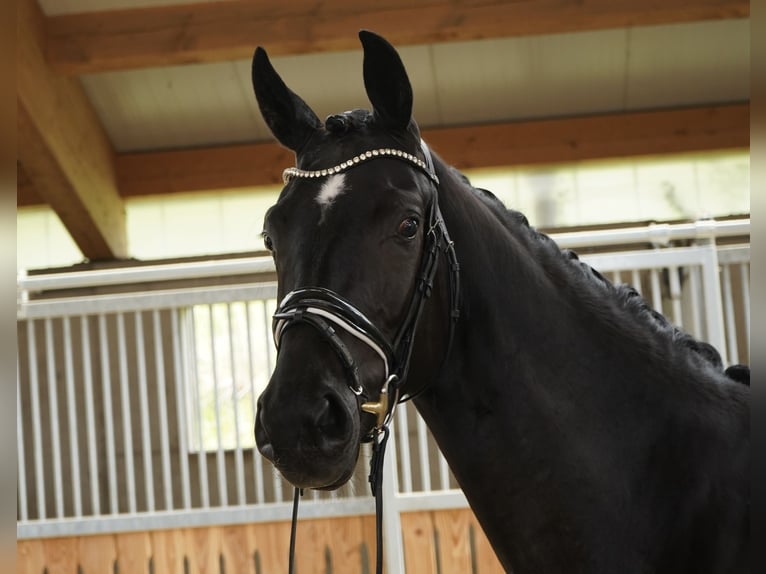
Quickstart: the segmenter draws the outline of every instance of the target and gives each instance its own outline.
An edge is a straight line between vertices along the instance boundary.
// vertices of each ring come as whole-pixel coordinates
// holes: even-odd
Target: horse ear
[[[252,83],[262,116],[276,138],[283,145],[297,153],[313,133],[322,126],[321,122],[311,108],[297,95],[289,89],[273,67],[266,52],[262,47],[258,47],[254,54],[252,64]]]
[[[395,49],[387,40],[376,34],[366,30],[361,30],[359,36],[364,50],[363,72],[365,87],[376,116],[381,119],[384,125],[389,128],[402,130],[407,128],[411,118],[413,97],[411,85],[401,58]]]

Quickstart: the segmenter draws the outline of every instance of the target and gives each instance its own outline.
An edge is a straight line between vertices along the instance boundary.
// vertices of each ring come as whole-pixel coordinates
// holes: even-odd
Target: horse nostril
[[[322,406],[315,420],[316,425],[321,434],[327,438],[334,439],[342,438],[346,436],[348,432],[348,414],[340,402],[331,395],[326,395],[324,399]]]
[[[270,442],[263,445],[259,445],[259,450],[262,455],[268,460],[272,462],[275,460],[274,449]]]

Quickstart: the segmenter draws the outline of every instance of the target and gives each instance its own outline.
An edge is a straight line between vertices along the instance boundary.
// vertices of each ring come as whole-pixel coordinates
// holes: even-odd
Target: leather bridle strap
[[[343,171],[373,157],[394,157],[415,165],[430,178],[432,191],[423,256],[414,291],[403,322],[391,344],[371,321],[354,305],[332,290],[319,287],[308,287],[289,292],[280,303],[273,320],[274,339],[278,350],[285,331],[295,324],[304,323],[314,327],[336,352],[349,376],[349,388],[358,396],[365,396],[357,366],[351,353],[336,332],[335,327],[339,327],[371,348],[383,360],[385,377],[377,403],[361,403],[361,410],[377,414],[376,425],[367,438],[373,440],[371,465],[369,479],[376,506],[376,573],[382,574],[383,561],[382,518],[383,495],[382,490],[384,455],[390,432],[389,427],[397,404],[420,394],[428,387],[428,382],[400,397],[400,388],[407,378],[416,330],[425,302],[431,295],[439,259],[439,251],[443,251],[449,265],[450,310],[448,340],[438,378],[442,375],[453,343],[456,324],[459,317],[459,266],[454,248],[439,208],[438,195],[438,178],[435,174],[431,155],[425,143],[421,141],[425,162],[403,152],[387,149],[367,152],[329,170],[309,172],[293,168],[285,169],[285,179],[322,177],[330,172]],[[294,573],[294,554],[298,505],[302,489],[296,488],[294,496],[290,548],[290,574]]]

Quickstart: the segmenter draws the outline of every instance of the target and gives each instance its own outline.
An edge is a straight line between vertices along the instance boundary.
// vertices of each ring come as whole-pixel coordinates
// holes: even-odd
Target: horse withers
[[[364,31],[359,34],[364,51],[363,77],[373,111],[355,110],[321,119],[280,78],[261,47],[255,52],[252,78],[261,113],[277,140],[296,153],[296,166],[284,171],[285,187],[264,221],[264,242],[275,258],[280,304],[274,320],[278,357],[272,378],[259,400],[255,432],[259,450],[297,488],[336,489],[352,477],[362,441],[373,439],[397,400],[412,399],[428,425],[504,568],[518,573],[728,573],[748,571],[749,527],[749,387],[727,377],[722,368],[658,317],[636,294],[584,269],[582,264],[486,191],[477,189],[424,145],[412,114],[412,88],[397,51],[380,36]]]

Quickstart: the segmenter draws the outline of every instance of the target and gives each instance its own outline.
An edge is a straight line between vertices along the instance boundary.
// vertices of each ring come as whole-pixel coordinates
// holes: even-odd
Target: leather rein
[[[449,355],[459,314],[459,266],[454,248],[439,208],[438,195],[439,178],[435,174],[431,152],[421,139],[421,148],[425,161],[404,151],[387,148],[367,151],[334,167],[322,170],[311,171],[289,168],[283,172],[285,184],[294,178],[315,178],[341,172],[374,158],[398,158],[414,166],[430,178],[432,192],[428,209],[428,222],[420,270],[415,277],[416,284],[404,320],[393,341],[389,341],[366,315],[350,302],[334,291],[320,287],[308,287],[291,291],[281,301],[273,317],[274,340],[278,351],[284,331],[297,324],[307,324],[313,327],[336,353],[347,375],[349,389],[359,398],[361,411],[376,415],[376,424],[362,442],[373,441],[369,480],[376,505],[376,573],[382,574],[382,497],[383,463],[390,425],[397,404],[410,399],[424,391],[428,385],[403,393],[402,388],[408,373],[416,329],[426,301],[431,296],[440,253],[444,252],[449,268],[450,305],[448,341],[442,369]],[[351,352],[338,334],[339,330],[352,336],[372,349],[384,364],[384,379],[377,402],[369,401],[359,376],[359,368]],[[298,505],[303,489],[295,488],[293,505],[289,565],[289,574],[294,574],[294,560]]]

